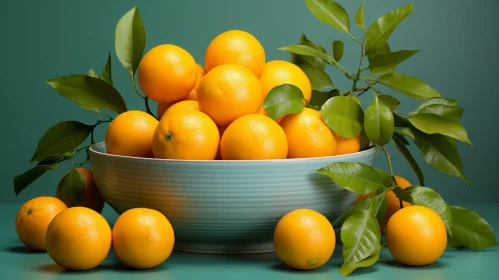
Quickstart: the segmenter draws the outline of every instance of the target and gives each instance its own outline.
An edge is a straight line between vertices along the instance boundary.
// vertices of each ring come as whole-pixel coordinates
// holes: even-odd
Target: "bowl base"
[[[175,242],[174,250],[194,253],[213,254],[248,254],[265,253],[274,252],[274,246],[273,241],[269,242],[265,242],[252,244],[197,244],[189,243]]]

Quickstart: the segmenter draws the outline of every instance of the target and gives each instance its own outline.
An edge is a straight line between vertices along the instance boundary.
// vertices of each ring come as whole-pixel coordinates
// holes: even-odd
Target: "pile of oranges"
[[[154,47],[144,55],[138,68],[138,84],[148,98],[158,103],[157,115],[159,120],[147,113],[135,110],[123,113],[114,119],[108,127],[105,140],[108,153],[127,156],[193,160],[258,160],[330,156],[357,152],[360,148],[360,137],[345,139],[327,127],[318,111],[307,107],[301,113],[288,115],[275,120],[268,117],[263,107],[266,96],[274,87],[289,83],[300,89],[305,99],[310,102],[312,91],[311,82],[305,73],[295,64],[281,60],[266,61],[264,48],[254,36],[244,31],[232,30],[220,34],[213,39],[208,46],[204,57],[204,68],[183,48],[170,44],[165,44]]]

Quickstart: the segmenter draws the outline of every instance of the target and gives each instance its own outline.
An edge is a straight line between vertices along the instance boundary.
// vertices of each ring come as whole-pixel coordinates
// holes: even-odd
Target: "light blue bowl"
[[[175,231],[175,250],[216,253],[244,253],[273,251],[273,233],[278,220],[287,213],[298,208],[307,208],[316,210],[332,221],[339,217],[343,210],[355,201],[359,195],[336,186],[327,176],[318,174],[316,170],[331,163],[340,161],[359,162],[372,165],[375,154],[375,148],[353,154],[329,157],[300,159],[238,161],[224,161],[172,160],[130,157],[107,154],[104,142],[90,147],[90,158],[97,187],[108,204],[119,214],[131,208],[142,207],[155,209],[163,213],[170,221]]]

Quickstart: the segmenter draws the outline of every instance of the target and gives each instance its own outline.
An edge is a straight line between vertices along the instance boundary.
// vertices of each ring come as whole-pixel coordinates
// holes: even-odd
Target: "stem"
[[[136,92],[139,96],[140,98],[144,99],[147,98],[143,96],[140,92],[135,81],[135,78],[133,73],[131,72],[129,72],[129,75],[132,82],[132,84]]]
[[[365,47],[364,43],[361,43],[361,55],[358,70],[355,79],[354,78],[352,89],[356,88],[358,80],[359,80],[361,72],[362,72],[362,65],[365,55]]]
[[[389,168],[390,175],[392,179],[394,185],[397,186],[397,184],[393,171],[391,160],[391,158],[387,150],[384,146],[382,146],[382,150],[383,150],[387,159],[388,164]],[[401,199],[399,197],[400,209],[404,208],[403,207],[403,203]]]
[[[150,98],[146,97],[144,99],[146,110],[146,112],[155,118],[158,119],[153,113],[150,108],[149,105],[149,99]]]
[[[358,97],[362,95],[363,94],[368,91],[369,88],[368,88],[366,89],[365,89],[360,92],[356,95]]]

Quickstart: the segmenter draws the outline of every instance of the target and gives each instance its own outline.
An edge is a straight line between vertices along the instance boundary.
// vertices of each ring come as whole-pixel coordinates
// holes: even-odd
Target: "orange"
[[[288,213],[280,219],[275,229],[274,236],[274,247],[278,258],[290,267],[301,270],[312,270],[320,267],[328,261],[334,252],[336,240],[335,233],[333,227],[326,217],[314,210],[308,209],[298,209]]]
[[[149,269],[157,266],[164,262],[170,256],[173,249],[175,239],[174,235],[174,231],[168,219],[161,213],[153,209],[141,208],[135,208],[127,211],[120,215],[116,221],[112,230],[113,240],[113,247],[117,257],[122,263],[130,267],[138,269]]]
[[[170,103],[186,99],[190,91],[194,88],[197,77],[196,63],[192,55],[182,48],[178,46],[169,44],[165,44],[154,47],[145,54],[140,63],[138,69],[138,82],[147,97],[159,103]]]
[[[336,133],[335,132],[335,137],[337,144],[335,155],[341,155],[353,153],[360,151],[360,135],[353,138],[345,138]]]
[[[153,142],[153,153],[156,158],[176,159],[197,160],[211,160],[215,159],[220,140],[219,132],[215,123],[205,114],[199,111],[191,109],[178,109],[180,110],[167,111],[162,118],[154,135]]]
[[[220,145],[219,145],[215,159],[217,160],[221,160],[222,159],[221,154],[221,152]],[[218,130],[219,130],[220,139],[222,138],[224,131],[225,133],[226,128],[220,128],[219,126]]]
[[[101,214],[104,206],[104,200],[97,188],[94,179],[92,171],[90,168],[76,168],[76,171],[78,171],[82,178],[85,186],[83,199],[78,204],[73,198],[73,189],[65,190],[61,192],[61,184],[62,178],[57,187],[56,193],[56,197],[60,199],[69,207],[80,206],[87,207]]]
[[[309,102],[311,97],[312,92],[311,83],[309,79],[305,73],[297,66],[292,63],[286,61],[280,60],[274,60],[266,63],[264,68],[259,78],[263,92],[265,98],[270,90],[277,86],[285,84],[289,84],[293,85],[297,87],[302,91],[304,98]]]
[[[261,73],[265,63],[265,52],[263,47],[259,41],[254,36],[247,32],[239,30],[232,30],[221,33],[212,40],[207,48],[204,59],[207,72],[220,65],[229,64],[237,64],[246,68],[252,72],[257,76]]]
[[[263,102],[263,98],[259,80],[252,72],[241,66],[232,64],[233,65],[222,65],[215,68],[208,72],[201,82],[198,94],[198,99],[200,110],[210,116],[219,127],[227,127],[231,122],[244,115],[258,113]]]
[[[194,87],[189,93],[187,97],[188,100],[197,100],[198,96],[198,92],[201,80],[206,75],[206,71],[203,67],[198,64],[197,65],[197,77],[196,82]]]
[[[393,191],[390,191],[386,193],[387,210],[384,219],[381,224],[381,230],[385,229],[387,223],[391,216],[400,209],[400,201]],[[404,178],[396,175],[394,176],[398,186],[399,186],[403,189],[407,188],[407,187],[411,186],[411,183]],[[409,206],[412,205],[408,202],[403,201],[403,207]]]
[[[401,263],[412,266],[421,266],[428,265],[436,261],[443,253],[447,244],[447,236],[445,224],[441,218],[436,212],[429,208],[421,206],[408,206],[395,213],[388,221],[386,232],[386,241],[388,249],[395,259]]]
[[[177,110],[181,110],[190,109],[199,110],[199,105],[198,101],[194,100],[185,100],[173,104],[163,108],[161,109],[164,110],[161,114],[162,115],[158,114],[158,118],[161,119],[162,116],[168,111],[168,112]],[[161,103],[164,104],[166,103]]]
[[[75,270],[88,270],[96,267],[101,264],[108,254],[111,248],[112,238],[111,228],[105,219],[100,214],[95,211],[85,207],[73,207],[65,210],[60,213],[53,219],[48,228],[46,238],[46,245],[49,256],[58,264],[66,269]]]
[[[297,114],[292,114],[284,116],[280,123],[280,124],[286,135],[288,143],[288,158],[304,158],[328,156],[334,155],[337,145],[333,131],[329,129],[322,119],[320,112],[309,108],[304,108],[302,112]]]
[[[253,160],[276,159],[282,159],[286,158],[288,147],[285,133],[279,125],[269,117],[256,114],[251,114],[239,118],[232,123],[225,131],[222,136],[220,146],[222,159],[227,160]]]
[[[161,118],[164,114],[167,109],[174,104],[178,103],[176,102],[169,102],[167,103],[158,103],[157,112],[158,119],[162,119]]]
[[[152,139],[156,128],[159,122],[152,116],[144,112],[136,110],[131,110],[118,115],[110,124],[107,130],[105,138],[106,148],[109,154],[138,157],[152,157]]]
[[[44,251],[46,250],[45,234],[50,223],[55,216],[68,207],[60,200],[56,198],[47,196],[42,196],[40,197],[34,198],[28,201],[22,206],[17,215],[15,225],[17,234],[20,240],[28,247],[35,250]]]

